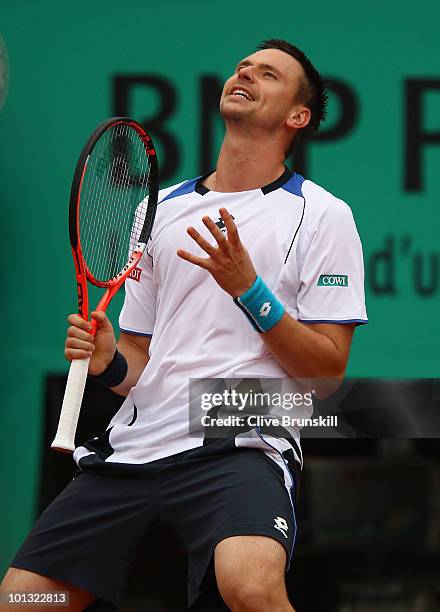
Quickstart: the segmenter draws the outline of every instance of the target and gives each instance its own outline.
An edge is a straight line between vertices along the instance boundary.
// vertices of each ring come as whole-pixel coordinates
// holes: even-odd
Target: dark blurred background
[[[298,150],[288,164],[350,204],[364,245],[369,325],[356,330],[348,376],[359,379],[348,401],[348,410],[356,409],[356,437],[320,439],[313,433],[304,439],[305,469],[302,488],[297,556],[288,584],[299,612],[427,611],[439,610],[437,586],[440,535],[439,448],[436,425],[418,430],[411,419],[420,402],[434,415],[437,407],[440,270],[439,252],[440,82],[438,27],[440,8],[435,1],[373,0],[366,5],[344,0],[296,5],[284,0],[272,4],[259,0],[250,3],[171,0],[157,4],[144,0],[62,3],[51,0],[2,0],[0,7],[0,209],[2,221],[3,285],[1,305],[3,394],[0,415],[1,512],[0,519],[0,568],[3,572],[39,511],[69,478],[74,466],[69,458],[48,453],[48,443],[57,418],[67,365],[62,357],[67,314],[76,309],[75,285],[68,241],[67,207],[72,176],[81,146],[98,123],[111,115],[126,114],[146,124],[157,145],[163,188],[214,167],[223,131],[217,112],[220,88],[239,60],[265,38],[282,37],[303,48],[329,82],[329,117],[321,132]],[[186,561],[172,535],[151,535],[158,556],[174,550],[166,575],[149,557],[142,565],[144,574],[134,575],[126,606],[138,610],[181,610]],[[104,427],[119,399],[90,384],[84,433]],[[376,399],[390,391],[394,426],[390,427],[389,410]],[[110,313],[116,325],[123,294],[113,303]],[[145,593],[157,603],[146,602]]]

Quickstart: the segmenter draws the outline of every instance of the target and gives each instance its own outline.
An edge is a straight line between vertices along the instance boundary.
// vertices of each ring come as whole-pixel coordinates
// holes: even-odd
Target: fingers
[[[237,227],[231,214],[227,210],[226,208],[220,208],[219,211],[221,217],[225,224],[227,231],[227,236],[232,245],[236,246],[240,243],[240,239]]]
[[[81,350],[65,349],[64,353],[65,357],[68,361],[71,361],[75,359],[80,359],[91,358],[92,356],[92,352],[89,352]]]
[[[64,354],[67,360],[88,358],[92,356],[95,349],[94,340],[91,324],[83,319],[77,314],[72,314],[68,316],[68,322],[71,324],[67,331],[67,338],[65,342],[65,347]]]
[[[96,321],[97,327],[102,330],[109,331],[113,331],[113,328],[111,323],[104,311],[94,311],[91,313],[91,317],[93,321]]]
[[[182,249],[177,249],[177,255],[189,262],[209,270],[211,264],[211,260],[216,258],[223,253],[230,251],[230,245],[235,247],[241,245],[238,231],[232,216],[225,208],[219,209],[221,217],[225,224],[227,231],[227,238],[224,234],[209,216],[203,216],[202,221],[216,241],[219,248],[213,246],[193,227],[188,227],[187,232],[193,239],[209,256],[209,258],[204,258],[198,257]]]
[[[202,219],[203,222],[215,239],[219,247],[225,246],[227,241],[226,237],[224,234],[209,216],[204,216]]]
[[[93,361],[111,358],[114,354],[116,342],[112,325],[104,311],[95,311],[91,313],[91,322],[86,321],[77,314],[72,314],[67,317],[70,325],[67,331],[64,354],[68,360],[89,358],[94,357]]]
[[[188,252],[181,249],[177,249],[177,255],[183,259],[187,261],[205,269],[209,269],[209,259],[206,259],[195,256]]]
[[[228,212],[226,208],[220,208],[219,210],[220,216],[226,226],[227,236],[221,231],[216,223],[208,216],[203,216],[202,221],[215,239],[220,248],[228,246],[228,241],[231,245],[236,246],[240,244],[240,240],[237,227],[234,221],[234,217]],[[194,228],[189,228],[188,232],[209,255],[212,255],[215,250]],[[195,238],[196,233],[200,240]]]
[[[91,331],[91,324],[87,321],[84,320],[80,315],[76,314],[70,314],[67,318],[68,321],[71,325],[83,330],[87,331]]]
[[[216,249],[193,227],[188,227],[187,232],[193,239],[208,255],[213,256]],[[204,217],[203,220],[208,219],[208,217]]]
[[[68,322],[74,327],[79,330],[82,330],[86,332],[93,332],[93,328],[97,327],[100,329],[111,330],[113,329],[110,321],[106,315],[104,311],[95,311],[91,313],[92,322],[91,323],[83,319],[77,314],[72,314],[67,317]],[[84,337],[83,335],[79,335],[76,337]]]
[[[187,232],[202,249],[210,256],[214,256],[217,249],[210,244],[194,227],[188,227]],[[194,255],[182,249],[177,249],[177,255],[183,259],[187,261],[205,269],[208,269],[210,260],[206,258],[202,258]]]
[[[72,337],[83,340],[84,341],[93,342],[94,339],[92,334],[88,330],[79,328],[74,325],[73,325],[68,328],[67,333],[68,337]],[[89,326],[90,330],[91,326]]]
[[[94,343],[87,342],[74,337],[68,337],[66,341],[65,346],[64,354],[66,358],[70,361],[73,359],[91,358],[95,349]]]
[[[66,350],[80,350],[92,354],[95,350],[95,346],[92,342],[88,342],[74,337],[69,337],[66,339],[65,346]]]

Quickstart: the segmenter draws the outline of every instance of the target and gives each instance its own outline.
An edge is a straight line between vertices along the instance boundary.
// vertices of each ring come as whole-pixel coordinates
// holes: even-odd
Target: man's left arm
[[[284,312],[278,321],[269,329],[260,335],[270,352],[291,377],[302,378],[343,378],[346,367],[355,325],[351,323],[303,323]],[[219,212],[227,228],[227,238],[219,229],[210,217],[203,217],[203,222],[217,242],[217,246],[212,245],[193,227],[188,228],[188,233],[201,248],[208,254],[208,258],[199,257],[181,249],[176,252],[182,258],[209,271],[221,288],[231,295],[236,301],[254,287],[257,276],[248,252],[240,240],[237,228],[232,217],[223,207]]]
[[[292,378],[343,378],[347,365],[355,324],[305,324],[297,321],[285,312],[281,320],[273,327],[261,335],[262,340],[273,356]]]

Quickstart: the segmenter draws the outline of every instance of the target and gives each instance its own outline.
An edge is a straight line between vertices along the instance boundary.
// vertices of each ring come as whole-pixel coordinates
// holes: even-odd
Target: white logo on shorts
[[[276,517],[274,520],[274,528],[280,531],[284,536],[287,540],[288,537],[286,532],[288,531],[288,524],[286,520],[284,518],[280,517]]]

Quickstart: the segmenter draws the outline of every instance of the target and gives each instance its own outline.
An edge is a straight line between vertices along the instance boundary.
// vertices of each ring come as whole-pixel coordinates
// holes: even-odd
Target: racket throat
[[[136,266],[140,260],[144,251],[145,245],[138,245],[144,248],[133,253],[127,265],[121,273],[114,279],[101,298],[95,310],[105,312],[108,307],[110,302],[119,289],[123,284],[129,274]],[[91,320],[92,329],[91,333],[95,336],[97,329],[97,324],[95,320]]]

